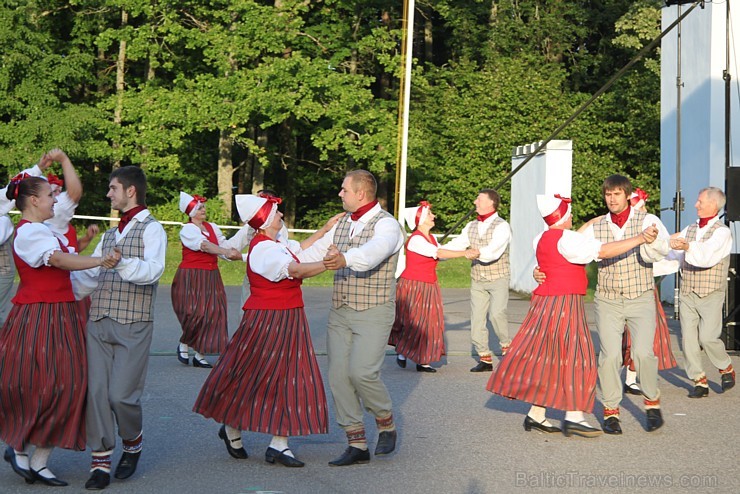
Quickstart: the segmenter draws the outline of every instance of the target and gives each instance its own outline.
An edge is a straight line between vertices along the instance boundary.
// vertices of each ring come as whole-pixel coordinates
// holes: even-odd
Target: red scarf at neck
[[[135,215],[144,210],[147,209],[146,206],[137,206],[123,213],[120,220],[118,226],[118,230],[120,234],[123,231],[125,227],[131,220]]]
[[[357,221],[366,213],[376,205],[379,203],[376,199],[375,201],[360,207],[354,212],[351,213],[351,221]]]
[[[482,215],[477,215],[477,220],[481,222],[485,221],[487,219],[493,215],[494,215],[496,211],[492,211],[492,212]]]
[[[623,212],[619,213],[610,213],[611,221],[620,228],[622,228],[626,222],[629,216],[631,207],[627,207]]]
[[[714,215],[714,216],[703,218],[699,218],[699,228],[702,228],[706,226],[710,220],[711,220],[717,216],[718,215]]]

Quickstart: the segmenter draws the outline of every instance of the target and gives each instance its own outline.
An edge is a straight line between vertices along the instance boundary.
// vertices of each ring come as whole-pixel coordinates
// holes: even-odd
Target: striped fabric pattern
[[[221,353],[225,348],[228,338],[227,315],[227,298],[219,270],[193,269],[178,269],[174,277],[171,288],[172,305],[182,328],[181,342],[201,353]]]
[[[12,241],[8,240],[3,244],[0,245],[0,276],[7,276],[14,275],[15,272],[12,251]]]
[[[680,290],[682,294],[696,293],[699,297],[704,297],[717,290],[725,290],[727,285],[727,276],[729,265],[730,257],[726,256],[717,264],[709,268],[702,268],[691,265],[684,260],[682,264]],[[728,227],[717,220],[698,241],[703,242],[707,241],[719,228],[726,228]],[[686,240],[690,242],[697,240],[698,225],[694,223],[687,228]]]
[[[397,264],[398,251],[369,271],[359,272],[346,267],[337,271],[334,277],[333,306],[340,309],[344,304],[354,310],[362,311],[394,300],[395,294],[395,272]],[[333,239],[340,252],[345,252],[351,248],[358,247],[368,242],[374,235],[374,227],[380,219],[387,218],[395,219],[387,212],[382,210],[371,218],[360,233],[350,238],[350,228],[349,215],[344,216],[337,225]]]
[[[479,282],[494,281],[503,278],[508,278],[510,274],[509,245],[497,260],[487,263],[483,263],[477,259],[471,261],[471,276],[473,280]],[[497,216],[481,238],[478,233],[478,228],[477,221],[473,221],[469,225],[468,231],[469,241],[471,248],[479,249],[490,244],[494,230],[498,227],[507,223],[502,219]]]
[[[283,436],[311,435],[328,433],[328,411],[323,382],[313,349],[306,317],[302,307],[284,310],[245,310],[239,327],[201,389],[193,410],[197,413],[237,429]]]
[[[25,444],[79,450],[84,450],[86,445],[85,424],[85,404],[87,384],[87,362],[84,330],[79,322],[75,302],[14,305],[0,334],[0,438],[15,449],[21,450]]]
[[[438,361],[445,354],[443,304],[439,284],[399,278],[396,290],[396,301],[395,320],[389,338],[389,344],[396,347],[396,352],[409,358],[416,363],[425,364]]]
[[[528,312],[507,353],[502,359],[488,381],[487,389],[494,393],[540,406],[568,411],[593,412],[597,374],[595,354],[586,318],[583,295],[544,296],[533,295]]]
[[[598,264],[598,275],[597,290],[604,298],[612,300],[623,297],[631,300],[654,288],[652,264],[642,260],[639,246],[624,253],[609,259],[602,259]],[[623,239],[630,238],[640,234],[646,213],[634,210],[630,219],[625,227]],[[595,239],[604,242],[611,242],[615,240],[605,216],[593,225]]]
[[[654,293],[656,304],[656,327],[653,350],[655,355],[658,359],[658,366],[659,370],[666,370],[677,366],[670,343],[670,334],[666,316],[660,300],[658,291],[656,286]],[[634,371],[634,367],[631,356],[631,340],[629,332],[625,325],[625,331],[623,335],[623,365]]]

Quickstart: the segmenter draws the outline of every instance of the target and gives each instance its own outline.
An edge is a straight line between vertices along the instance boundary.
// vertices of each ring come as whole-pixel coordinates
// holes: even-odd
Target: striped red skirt
[[[45,447],[59,447],[67,449],[84,450],[86,446],[85,423],[85,409],[87,385],[87,365],[85,332],[79,321],[75,302],[56,303],[14,304],[0,335],[0,438],[15,449],[20,450],[27,444]]]
[[[187,345],[199,353],[221,353],[225,348],[228,338],[227,313],[227,298],[219,270],[189,269],[178,269],[173,279],[171,290],[172,305],[182,328],[182,334],[180,342]]]
[[[239,327],[204,383],[193,409],[197,413],[237,429],[286,436],[328,433],[328,411],[324,386],[314,352],[307,321],[303,307],[284,310],[245,310]]]
[[[656,304],[656,328],[653,348],[655,356],[658,358],[658,366],[659,370],[666,370],[677,366],[671,346],[669,329],[666,316],[662,306],[657,288],[655,288],[654,293]],[[629,332],[625,326],[622,343],[623,355],[623,365],[628,367],[634,371],[634,363],[631,357],[631,341]]]
[[[416,363],[425,364],[438,361],[445,354],[443,304],[439,284],[399,278],[396,287],[396,299],[395,320],[389,338],[389,345],[396,346],[396,352],[409,358]]]
[[[540,406],[568,411],[579,411],[592,412],[594,404],[597,375],[597,367],[594,349],[587,321],[582,295],[543,296],[533,295],[528,312],[509,349],[489,379],[487,389],[496,394]]]

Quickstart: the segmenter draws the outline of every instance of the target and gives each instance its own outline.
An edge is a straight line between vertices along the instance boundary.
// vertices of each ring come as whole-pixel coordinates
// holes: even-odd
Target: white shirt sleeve
[[[249,245],[254,236],[255,230],[245,223],[233,236],[225,240],[223,244],[218,244],[222,247],[227,248],[234,248],[240,251],[244,251]]]
[[[317,262],[322,261],[327,252],[329,247],[332,245],[336,229],[336,225],[334,225],[326,234],[316,241],[307,249],[301,251],[297,256],[301,262]]]
[[[709,268],[716,265],[731,253],[732,245],[731,231],[727,228],[719,228],[705,242],[697,241],[690,242],[688,251],[684,252],[686,262],[691,265],[702,268]],[[697,238],[701,238],[706,230],[713,225],[713,222],[696,232]]]
[[[0,245],[4,244],[11,238],[13,234],[14,226],[12,221],[8,215],[2,215],[0,218]]]
[[[642,257],[645,261],[653,263],[661,260],[667,255],[670,250],[670,235],[666,228],[658,217],[649,213],[645,218],[642,225],[642,231],[654,224],[659,230],[658,236],[655,241],[650,244],[645,243],[640,246],[640,252]]]
[[[66,190],[57,196],[57,201],[54,205],[54,216],[45,222],[56,232],[62,234],[66,233],[69,224],[72,220],[78,204],[78,203],[73,202]]]
[[[463,251],[470,247],[469,236],[468,232],[470,227],[476,222],[469,222],[463,229],[461,233],[458,237],[454,238],[443,246],[442,248],[449,250],[456,251]]]
[[[413,235],[409,240],[407,247],[408,251],[427,257],[437,259],[437,252],[439,247],[431,243],[422,236],[420,235]]]
[[[511,240],[511,230],[510,225],[506,222],[499,225],[494,229],[491,240],[488,244],[480,249],[479,262],[488,263],[496,260],[500,258],[506,250]]]
[[[149,224],[144,231],[143,235],[144,253],[143,258],[122,258],[118,265],[114,268],[124,281],[139,285],[148,285],[157,282],[161,277],[164,271],[167,242],[166,232],[160,223],[155,221]],[[126,234],[131,224],[128,224],[122,235],[116,230],[117,241]],[[149,213],[146,209],[134,217],[144,219]]]
[[[76,299],[80,300],[91,294],[98,287],[98,279],[100,267],[96,267],[85,270],[71,271],[71,278],[73,290]],[[104,232],[101,236],[100,240],[92,254],[93,257],[102,257],[102,246],[104,242],[106,233]]]
[[[180,239],[182,244],[187,248],[194,251],[201,251],[201,244],[208,239],[204,236],[199,227],[192,223],[185,223],[180,231]]]
[[[26,223],[17,230],[14,246],[15,253],[27,264],[34,268],[42,267],[42,265],[49,266],[48,261],[50,256],[56,251],[61,251],[58,239],[48,227],[42,223]]]
[[[557,245],[558,251],[565,259],[574,264],[587,264],[597,259],[603,243],[596,239],[574,231],[569,230],[565,230]]]
[[[395,218],[387,217],[381,219],[376,223],[373,237],[367,242],[359,247],[349,249],[344,255],[346,261],[347,267],[355,271],[361,272],[368,271],[376,267],[383,261],[400,250],[403,245],[404,237],[401,230],[401,226]]]
[[[263,241],[256,244],[249,255],[249,266],[253,272],[271,281],[276,282],[288,278],[288,269],[290,264],[295,260],[288,250],[286,245],[278,242],[270,241]]]

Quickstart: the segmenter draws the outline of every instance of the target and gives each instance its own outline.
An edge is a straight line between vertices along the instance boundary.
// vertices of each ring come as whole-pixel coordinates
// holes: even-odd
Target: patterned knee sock
[[[696,387],[697,386],[708,388],[708,381],[706,375],[703,375],[698,378],[693,380]]]
[[[129,453],[138,453],[142,450],[143,442],[143,432],[140,432],[136,438],[132,440],[123,440],[123,451]]]
[[[361,426],[347,427],[345,428],[345,432],[347,436],[348,440],[349,446],[359,449],[364,450],[368,449],[364,426],[360,425]]]
[[[619,407],[611,408],[605,406],[604,409],[604,420],[608,419],[609,418],[614,417],[618,419],[620,418],[619,416],[620,410],[619,412]]]
[[[93,451],[92,454],[91,472],[95,470],[101,470],[109,474],[111,470],[111,463],[112,449],[107,451],[97,452]]]
[[[720,374],[731,374],[733,377],[734,379],[735,375],[735,372],[733,367],[731,363],[727,368],[723,370],[719,370]]]
[[[492,364],[492,355],[490,354],[486,355],[480,355],[480,359],[479,357],[480,362],[490,364]]]
[[[396,429],[395,426],[392,413],[385,417],[375,417],[377,427],[379,432],[393,431]]]
[[[660,400],[659,396],[652,400],[645,398],[644,399],[644,405],[646,410],[655,409],[660,409]]]

